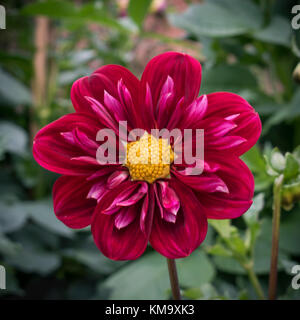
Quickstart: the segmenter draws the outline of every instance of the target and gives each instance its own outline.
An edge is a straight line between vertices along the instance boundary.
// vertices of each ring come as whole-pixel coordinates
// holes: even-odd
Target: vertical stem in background
[[[169,274],[171,288],[174,300],[181,300],[179,284],[178,279],[177,271],[176,267],[176,263],[174,259],[168,259],[167,257],[167,261]]]
[[[36,119],[39,115],[40,112],[38,111],[45,103],[47,95],[46,89],[47,85],[47,53],[49,38],[49,20],[45,17],[37,16],[35,19],[35,33],[34,38],[35,52],[33,62],[34,76],[32,85],[33,87],[33,106],[32,110],[30,127],[31,135],[31,142],[39,128]]]
[[[273,194],[273,215],[272,238],[271,262],[270,266],[269,287],[269,300],[276,300],[277,278],[277,268],[278,260],[279,238],[280,219],[281,209],[281,189],[284,177],[285,176],[281,175],[274,180]]]
[[[46,105],[47,97],[47,66],[49,35],[49,31],[50,27],[49,19],[45,17],[37,16],[35,19],[35,29],[34,40],[35,52],[33,60],[33,67],[34,75],[32,83],[32,89],[33,105],[30,111],[30,140],[32,145],[34,137],[39,129],[40,125],[41,115],[41,109]],[[38,181],[34,191],[34,196],[39,198],[43,196],[45,187],[43,172],[42,170],[39,170]]]

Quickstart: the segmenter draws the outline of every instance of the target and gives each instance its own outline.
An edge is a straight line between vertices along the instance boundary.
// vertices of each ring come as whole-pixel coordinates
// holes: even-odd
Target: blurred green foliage
[[[178,260],[178,270],[183,296],[188,299],[257,299],[249,273],[253,272],[259,279],[263,292],[267,292],[271,242],[272,184],[276,175],[284,173],[286,183],[283,189],[290,205],[284,208],[292,210],[283,214],[280,236],[278,294],[281,299],[300,299],[300,292],[291,288],[291,266],[300,263],[300,212],[298,191],[300,128],[300,88],[291,75],[300,59],[300,32],[291,29],[291,9],[298,1],[286,0],[206,0],[203,4],[186,2],[188,9],[181,13],[171,4],[158,13],[172,25],[185,31],[185,37],[172,38],[155,31],[148,32],[143,22],[150,14],[151,0],[131,0],[125,15],[115,1],[81,1],[51,0],[31,2],[30,1],[3,1],[7,11],[7,29],[1,31],[0,69],[0,167],[0,264],[7,268],[7,290],[0,290],[1,298],[84,299],[170,299],[169,283],[165,259],[150,248],[139,260],[131,262],[114,262],[104,257],[95,247],[88,229],[76,231],[67,228],[55,218],[51,201],[51,188],[57,176],[40,168],[34,161],[31,154],[31,132],[33,123],[40,127],[72,110],[69,94],[72,83],[81,76],[88,74],[97,66],[113,63],[131,67],[136,57],[136,46],[146,38],[154,39],[159,44],[173,42],[183,51],[189,46],[200,44],[199,55],[203,57],[203,78],[201,92],[230,91],[241,95],[251,102],[260,115],[263,123],[263,132],[259,144],[242,157],[255,176],[256,192],[253,205],[244,216],[233,221],[211,221],[206,241],[188,258]],[[48,51],[47,94],[42,104],[34,109],[32,95],[35,18],[38,14],[48,17],[55,32]]]

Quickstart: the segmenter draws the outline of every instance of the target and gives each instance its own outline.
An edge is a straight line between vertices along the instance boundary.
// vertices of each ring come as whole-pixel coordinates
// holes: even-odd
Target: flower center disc
[[[170,172],[170,165],[174,160],[174,152],[169,144],[167,139],[157,138],[147,133],[145,133],[138,141],[132,142],[127,144],[127,150],[125,166],[129,169],[130,175],[132,180],[142,180],[151,183],[160,178],[164,178],[168,176]]]

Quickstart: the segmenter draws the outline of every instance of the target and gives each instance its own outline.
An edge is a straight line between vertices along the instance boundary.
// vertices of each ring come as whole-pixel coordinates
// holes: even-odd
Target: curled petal
[[[160,207],[162,218],[166,219],[167,221],[174,222],[176,221],[176,216],[178,211],[180,207],[180,202],[178,197],[174,190],[169,186],[168,182],[164,181],[159,181],[157,184],[157,193],[156,191],[157,196],[158,206]]]
[[[119,211],[121,206],[122,207],[126,207],[131,206],[135,204],[141,200],[146,194],[148,189],[148,185],[146,183],[142,182],[137,182],[139,183],[133,183],[128,186],[128,187],[121,190],[119,192],[115,199],[111,202],[110,206],[109,206],[102,212],[105,214],[113,214]]]
[[[120,170],[116,171],[114,171],[109,177],[107,181],[107,187],[110,189],[112,189],[119,185],[121,183],[128,178],[129,174],[128,171]]]
[[[117,202],[116,206],[122,207],[126,207],[131,206],[135,204],[141,199],[144,197],[148,190],[148,186],[147,183],[141,182],[138,191],[136,192],[130,197],[125,200],[124,200]]]
[[[107,189],[106,185],[105,180],[103,180],[99,182],[93,184],[87,196],[87,198],[92,199],[94,199],[98,201],[98,203],[105,194],[106,194],[107,190]]]
[[[120,211],[116,216],[115,219],[115,226],[117,229],[121,229],[128,226],[129,224],[133,222],[136,217],[137,213],[136,207],[132,206],[131,207],[127,207],[121,210]]]

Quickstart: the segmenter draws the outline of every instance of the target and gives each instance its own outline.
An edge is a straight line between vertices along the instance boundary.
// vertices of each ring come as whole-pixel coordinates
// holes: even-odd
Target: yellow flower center
[[[159,139],[147,133],[145,133],[138,141],[132,142],[127,144],[127,150],[125,166],[129,169],[130,175],[132,180],[142,180],[151,183],[160,178],[164,178],[169,176],[170,170],[170,165],[174,160],[174,152],[169,144],[167,139],[159,138]]]

